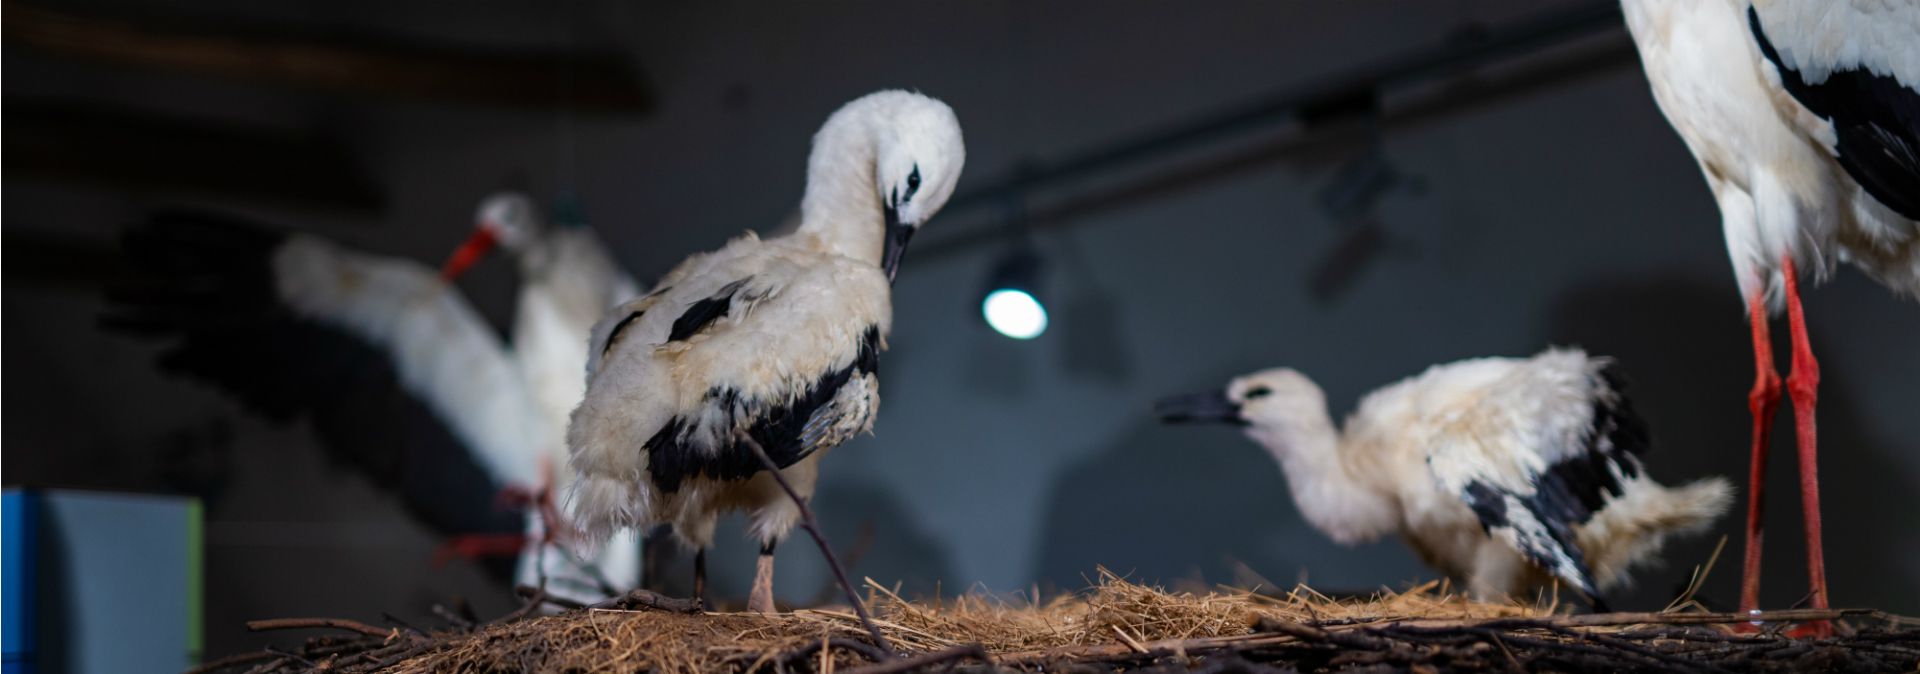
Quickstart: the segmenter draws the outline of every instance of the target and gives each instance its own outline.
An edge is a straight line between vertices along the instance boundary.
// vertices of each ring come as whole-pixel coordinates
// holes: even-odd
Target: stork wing
[[[655,487],[672,493],[690,476],[736,481],[763,469],[756,456],[734,445],[741,432],[754,439],[778,466],[786,467],[869,428],[876,397],[873,374],[889,314],[886,279],[878,269],[831,261],[824,256],[765,247],[745,238],[714,256],[695,257],[653,294],[622,306],[596,326],[589,391],[569,430],[575,467],[585,473],[630,476],[644,467]]]
[[[1434,430],[1427,466],[1443,489],[1458,496],[1475,514],[1489,535],[1506,542],[1534,563],[1591,596],[1596,590],[1591,572],[1576,542],[1574,527],[1585,522],[1641,470],[1637,456],[1649,447],[1646,427],[1621,392],[1622,382],[1603,359],[1589,359],[1580,352],[1555,350],[1517,365],[1511,373],[1477,390],[1478,396],[1452,409]]]
[[[1751,32],[1762,56],[1778,76],[1778,84],[1801,106],[1832,125],[1830,129],[1807,130],[1832,150],[1847,173],[1878,201],[1907,219],[1920,220],[1920,3],[1877,0],[1755,0],[1745,13]],[[1790,110],[1789,119],[1801,118]]]
[[[139,282],[115,293],[108,328],[167,340],[159,362],[164,369],[216,384],[261,414],[282,421],[308,417],[334,457],[358,468],[380,485],[399,492],[412,512],[442,532],[517,531],[523,523],[492,505],[498,485],[529,485],[539,477],[539,439],[558,436],[543,428],[526,389],[496,335],[459,295],[438,280],[431,270],[411,262],[356,253],[307,235],[288,236],[236,218],[202,213],[161,213],[126,233],[127,250],[142,274]]]

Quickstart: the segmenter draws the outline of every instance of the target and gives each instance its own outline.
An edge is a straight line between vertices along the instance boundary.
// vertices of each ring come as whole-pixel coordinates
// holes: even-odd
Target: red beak
[[[490,230],[482,228],[475,231],[448,259],[442,267],[441,276],[446,281],[453,281],[463,274],[497,245],[498,239]]]

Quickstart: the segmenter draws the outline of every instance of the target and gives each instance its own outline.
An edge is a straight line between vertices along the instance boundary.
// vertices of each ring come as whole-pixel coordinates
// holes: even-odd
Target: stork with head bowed
[[[1694,155],[1718,203],[1728,250],[1747,311],[1758,373],[1748,399],[1753,421],[1747,536],[1741,606],[1757,611],[1762,540],[1763,482],[1771,423],[1782,393],[1772,354],[1768,318],[1785,304],[1793,343],[1792,370],[1785,384],[1794,404],[1812,607],[1828,607],[1818,499],[1815,416],[1819,369],[1810,347],[1798,286],[1800,270],[1822,279],[1844,260],[1902,295],[1920,295],[1920,3],[1873,0],[1623,0],[1624,12],[1659,107]]]
[[[1398,533],[1428,565],[1463,582],[1475,596],[1486,599],[1524,596],[1557,580],[1589,597],[1600,610],[1599,593],[1626,580],[1628,568],[1654,558],[1668,536],[1704,530],[1730,500],[1728,483],[1715,477],[1672,489],[1652,481],[1639,458],[1650,446],[1646,425],[1634,411],[1612,362],[1571,349],[1551,349],[1529,359],[1483,358],[1440,365],[1366,395],[1341,428],[1334,425],[1322,390],[1302,373],[1281,367],[1233,379],[1224,389],[1161,400],[1155,410],[1168,423],[1212,422],[1236,425],[1277,459],[1299,510],[1309,524],[1344,545]]]
[[[585,365],[587,333],[601,310],[635,294],[635,286],[585,227],[546,228],[529,198],[506,193],[485,200],[476,227],[519,259],[523,283],[510,346],[447,281],[479,259],[477,254],[456,255],[442,275],[415,261],[364,253],[317,236],[287,232],[242,218],[203,212],[162,212],[127,232],[127,249],[142,274],[135,292],[117,294],[109,327],[169,340],[161,366],[216,385],[273,419],[308,418],[333,456],[362,470],[379,485],[398,491],[412,511],[441,533],[456,534],[449,551],[519,555],[515,580],[529,584],[545,578],[551,593],[584,600],[604,594],[602,579],[621,592],[637,583],[638,550],[630,541],[608,546],[590,564],[571,557],[552,538],[561,519],[544,496],[565,483],[564,431],[566,415],[584,392],[578,374]],[[527,508],[519,533],[508,533],[494,522],[494,497],[472,498],[471,483],[518,494]],[[487,529],[499,535],[470,535]]]
[[[878,358],[891,327],[891,286],[910,238],[950,198],[965,161],[960,127],[950,107],[932,98],[902,91],[882,91],[854,100],[833,113],[813,139],[799,227],[790,234],[763,240],[749,232],[715,251],[689,257],[663,278],[651,293],[611,311],[594,329],[585,398],[573,415],[568,437],[574,471],[573,511],[590,544],[623,528],[670,524],[677,538],[695,550],[695,595],[704,593],[704,561],[719,514],[744,510],[762,549],[749,603],[757,611],[773,611],[772,553],[800,516],[799,508],[757,458],[755,444],[770,458],[800,498],[810,498],[816,486],[819,462],[829,449],[871,428],[878,406]]]

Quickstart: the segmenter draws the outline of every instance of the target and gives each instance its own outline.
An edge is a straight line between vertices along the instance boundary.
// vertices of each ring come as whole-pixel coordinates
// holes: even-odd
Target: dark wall
[[[1659,114],[1632,59],[1614,59],[1512,96],[1264,154],[1148,190],[1142,184],[1272,142],[1261,133],[1034,197],[1035,209],[1080,197],[1093,205],[1036,221],[1055,327],[1035,342],[1013,343],[980,326],[974,304],[1002,242],[963,243],[964,235],[1001,225],[992,207],[935,219],[910,255],[897,285],[885,407],[874,435],[843,446],[827,461],[819,508],[842,546],[873,533],[856,573],[922,590],[1077,588],[1100,564],[1147,579],[1294,583],[1338,589],[1396,586],[1432,576],[1395,542],[1341,549],[1301,522],[1274,464],[1230,430],[1160,428],[1146,414],[1154,396],[1217,385],[1236,373],[1287,364],[1318,378],[1340,415],[1364,392],[1441,361],[1572,344],[1621,358],[1658,439],[1650,470],[1665,481],[1744,475],[1751,357],[1712,202],[1693,162]],[[435,261],[466,233],[476,199],[503,184],[576,197],[628,266],[644,278],[745,228],[772,229],[796,206],[809,134],[838,103],[879,87],[913,87],[951,102],[965,127],[969,156],[962,192],[1029,159],[1049,159],[1438,42],[1471,20],[1499,23],[1541,8],[1537,2],[1443,3],[850,3],[462,4],[316,3],[198,8],[209,15],[500,45],[609,46],[630,55],[659,99],[646,116],[612,116],[367,100],[8,53],[7,98],[76,100],[315,133],[355,157],[386,203],[360,211],[7,175],[7,242],[41,236],[98,247],[147,207],[185,201],[242,209],[382,252]],[[99,286],[82,273],[6,277],[4,472],[9,483],[208,493],[209,652],[250,644],[239,621],[268,615],[412,613],[459,593],[496,612],[510,601],[471,565],[429,566],[433,539],[387,496],[324,462],[306,428],[271,426],[211,391],[157,374],[147,347],[95,330]],[[1830,571],[1835,603],[1920,612],[1920,528],[1903,499],[1919,487],[1920,311],[1847,268],[1806,297],[1824,377],[1821,414]],[[1711,535],[1677,544],[1618,606],[1657,609],[1724,535],[1732,537],[1702,595],[1724,606],[1735,598],[1740,526],[1731,515]],[[1377,150],[1421,186],[1384,197],[1369,229],[1329,218],[1316,195],[1349,162]],[[1804,593],[1789,444],[1775,458],[1767,602],[1786,606]],[[713,566],[718,593],[744,596],[753,551],[735,529],[722,531]],[[496,261],[461,284],[497,323],[509,316],[513,272]],[[792,544],[782,558],[781,597],[805,602],[824,585],[814,552]],[[291,175],[303,156],[281,156],[258,168]],[[7,269],[22,269],[21,247],[7,246]]]

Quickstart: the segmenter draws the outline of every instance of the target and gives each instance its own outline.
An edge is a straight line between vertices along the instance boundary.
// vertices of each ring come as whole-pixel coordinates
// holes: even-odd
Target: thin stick
[[[849,581],[831,546],[817,526],[817,522],[806,500],[800,497],[781,473],[780,468],[757,442],[745,432],[739,432],[736,437],[753,451],[777,483],[795,503],[801,516],[801,526],[816,543],[834,574],[837,581],[872,638],[880,648],[891,656],[893,650],[889,642],[873,621],[866,608]]]
[[[350,619],[320,618],[289,618],[247,621],[246,625],[249,630],[254,632],[287,629],[326,628],[346,630],[389,639],[399,634],[398,628],[389,628],[383,629]]]
[[[694,614],[703,612],[703,607],[699,600],[669,597],[643,588],[637,588],[625,594],[592,604],[585,605],[584,608],[599,610],[628,610],[636,608],[646,608],[678,613]],[[547,602],[566,607],[569,605],[558,601],[549,596]]]
[[[991,662],[991,658],[983,648],[977,645],[966,645],[907,658],[896,658],[870,665],[845,670],[842,674],[893,674],[916,671],[934,665],[968,659]]]
[[[183,674],[206,674],[260,661],[281,657],[277,653],[266,651],[258,651],[229,656],[210,661],[188,670]]]

